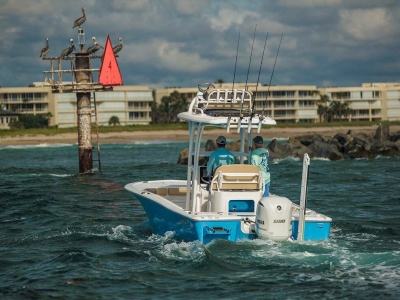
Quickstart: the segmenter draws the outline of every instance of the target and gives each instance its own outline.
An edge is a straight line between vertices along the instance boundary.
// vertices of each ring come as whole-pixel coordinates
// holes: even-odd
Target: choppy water
[[[0,151],[0,299],[214,299],[334,299],[398,299],[400,295],[400,215],[399,158],[384,158],[340,161],[312,160],[310,168],[308,206],[333,218],[331,240],[322,242],[277,243],[257,240],[234,243],[219,241],[204,246],[196,242],[188,243],[175,240],[173,235],[153,236],[140,203],[122,188],[127,182],[167,178],[186,178],[185,167],[176,164],[179,151],[186,147],[186,143],[164,143],[140,144],[108,144],[102,146],[102,174],[78,176],[78,151],[76,145],[53,145],[4,147]],[[271,162],[272,181],[271,192],[294,199],[300,197],[301,161],[290,158]]]

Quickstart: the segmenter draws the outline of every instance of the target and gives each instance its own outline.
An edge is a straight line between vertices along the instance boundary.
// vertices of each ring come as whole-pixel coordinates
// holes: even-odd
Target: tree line
[[[162,97],[160,105],[153,101],[152,106],[152,121],[156,124],[165,123],[167,124],[179,122],[177,115],[181,112],[187,110],[188,103],[187,102],[187,98],[175,90],[171,95]],[[342,121],[342,118],[347,119],[350,114],[351,116],[352,110],[348,102],[342,102],[343,97],[341,93],[337,93],[338,101],[331,100],[328,95],[320,95],[320,99],[316,102],[317,106],[317,112],[320,122],[329,122]]]
[[[330,99],[328,95],[320,95],[320,99],[316,102],[317,106],[317,113],[319,116],[319,122],[325,122],[342,121],[342,118],[347,119],[348,116],[351,115],[352,111],[348,102],[342,102],[343,97],[343,93],[337,93],[338,101],[334,101]]]

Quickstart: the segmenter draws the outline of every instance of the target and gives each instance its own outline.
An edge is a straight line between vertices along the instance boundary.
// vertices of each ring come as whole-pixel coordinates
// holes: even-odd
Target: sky
[[[85,48],[92,46],[91,38],[95,37],[100,45],[104,46],[108,35],[113,46],[117,45],[119,36],[123,39],[123,48],[117,59],[125,85],[145,85],[152,88],[175,87],[194,87],[201,83],[214,82],[221,78],[224,82],[248,82],[277,85],[314,85],[318,87],[337,86],[341,87],[356,86],[369,82],[400,82],[400,0],[394,0],[238,0],[79,0],[0,0],[0,87],[24,87],[34,82],[40,82],[50,75],[42,72],[50,69],[50,62],[39,58],[47,36],[50,46],[49,57],[60,56],[62,50],[68,47],[71,37],[78,44],[77,28],[72,29],[74,21],[82,15],[82,7],[86,9],[87,20],[82,26],[85,32],[86,42]],[[99,67],[100,59],[93,63],[93,67]],[[63,69],[69,68],[68,62],[64,62]],[[102,55],[102,49],[96,53]],[[69,80],[66,74],[63,80]]]

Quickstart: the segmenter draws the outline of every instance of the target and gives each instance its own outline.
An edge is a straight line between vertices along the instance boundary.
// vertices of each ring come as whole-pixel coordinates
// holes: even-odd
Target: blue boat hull
[[[234,242],[245,239],[253,239],[257,236],[254,234],[246,234],[241,231],[241,224],[240,220],[233,220],[207,221],[191,219],[184,215],[168,209],[158,203],[147,198],[136,194],[136,198],[140,201],[148,217],[153,233],[160,235],[164,235],[167,231],[172,231],[176,237],[186,241],[193,241],[198,240],[205,244],[210,242],[215,239],[222,239]]]
[[[250,240],[257,238],[256,233],[248,234],[241,231],[241,220],[213,220],[209,221],[192,219],[192,218],[185,216],[186,212],[180,213],[169,209],[152,200],[137,194],[134,194],[143,207],[148,217],[150,225],[154,234],[163,235],[168,232],[173,232],[177,238],[187,241],[193,241],[198,240],[203,243],[206,244],[215,239],[221,239],[234,242],[245,239]],[[305,220],[305,229],[304,240],[320,240],[329,239],[331,222],[318,222]],[[297,240],[298,224],[298,220],[292,220],[292,239]]]

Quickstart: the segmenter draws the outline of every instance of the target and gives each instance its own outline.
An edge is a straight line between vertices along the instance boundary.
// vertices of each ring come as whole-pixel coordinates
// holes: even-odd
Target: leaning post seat
[[[259,191],[264,189],[263,180],[262,176],[261,171],[258,167],[253,165],[237,164],[230,165],[224,165],[217,168],[210,184],[210,193],[212,194],[216,191],[238,191],[242,190],[251,191]]]
[[[213,177],[210,183],[210,197],[208,205],[208,212],[214,212],[241,215],[250,215],[254,214],[257,201],[259,201],[264,190],[264,186],[261,171],[257,166],[240,164],[234,164],[232,165],[224,165],[217,168]]]

